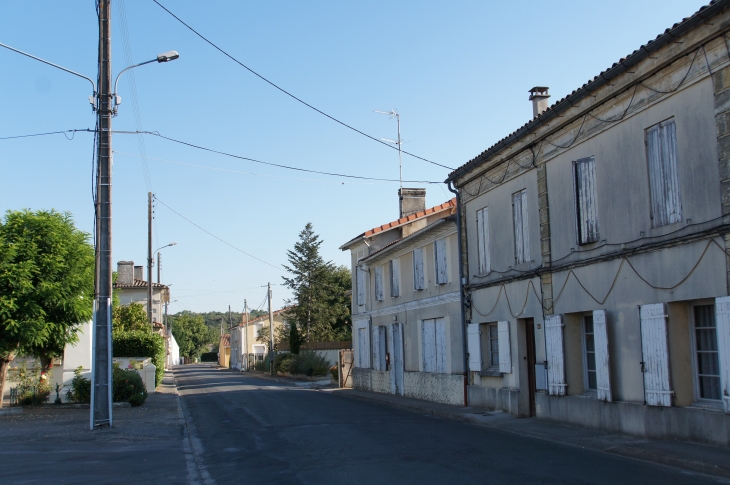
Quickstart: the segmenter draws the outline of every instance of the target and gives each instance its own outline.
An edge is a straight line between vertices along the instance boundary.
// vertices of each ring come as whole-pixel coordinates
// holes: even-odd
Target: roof
[[[230,347],[230,334],[222,334],[220,338],[220,343],[225,347]]]
[[[515,142],[529,134],[538,127],[544,124],[594,91],[624,73],[662,47],[676,39],[707,19],[717,14],[730,5],[730,0],[712,0],[709,4],[702,7],[691,16],[676,23],[654,39],[641,46],[626,57],[621,59],[567,96],[556,102],[549,107],[542,113],[518,129],[496,143],[468,162],[450,173],[446,182],[453,181]]]
[[[385,232],[392,229],[397,228],[414,221],[446,210],[453,211],[456,207],[456,198],[452,198],[452,199],[439,205],[420,211],[368,230],[352,239],[340,247],[341,250],[345,250],[355,241],[362,238],[372,236],[379,233]]]
[[[394,241],[377,250],[361,260],[360,263],[367,263],[378,259],[378,257],[386,253],[391,249],[397,247],[424,236],[436,229],[443,229],[441,226],[447,222],[454,221],[454,216],[449,216],[444,218],[440,219],[425,227],[407,236]]]
[[[122,285],[115,283],[113,284],[113,288],[117,289],[138,288],[147,288],[148,286],[146,280],[134,279],[132,284]],[[168,286],[160,283],[153,283],[152,288],[168,289]]]
[[[268,314],[261,316],[249,321],[248,324],[257,323],[261,321],[268,320]],[[295,307],[293,306],[288,306],[290,307],[285,307],[275,311],[273,311],[273,315],[275,316],[280,314],[293,308]],[[241,324],[235,326],[239,326],[245,323],[246,322],[242,321]],[[245,319],[245,315],[241,318]]]

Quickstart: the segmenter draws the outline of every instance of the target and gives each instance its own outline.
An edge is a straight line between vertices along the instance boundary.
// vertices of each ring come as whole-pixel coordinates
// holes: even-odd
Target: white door
[[[642,349],[642,369],[644,374],[645,394],[646,404],[654,406],[671,406],[672,393],[670,383],[668,346],[666,322],[667,315],[664,303],[643,305],[640,309]]]

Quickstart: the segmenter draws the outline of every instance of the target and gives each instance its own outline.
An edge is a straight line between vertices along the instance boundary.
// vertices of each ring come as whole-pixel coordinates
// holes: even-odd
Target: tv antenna
[[[397,145],[398,149],[399,157],[399,175],[400,187],[402,190],[402,160],[401,147],[402,143],[400,133],[400,116],[398,112],[394,109],[389,111],[375,110],[376,113],[389,115],[389,120],[394,118],[397,120],[397,124],[398,136],[397,141],[384,138],[380,140]]]

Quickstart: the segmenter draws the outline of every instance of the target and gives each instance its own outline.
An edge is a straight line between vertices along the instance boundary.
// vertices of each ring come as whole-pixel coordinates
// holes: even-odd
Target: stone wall
[[[513,416],[520,417],[519,408],[519,396],[520,390],[517,388],[492,388],[470,385],[468,388],[468,402],[469,406],[480,407],[492,411],[500,411],[512,414]]]
[[[404,386],[405,396],[430,401],[456,405],[464,405],[464,376],[456,374],[443,374],[419,372],[404,372]]]

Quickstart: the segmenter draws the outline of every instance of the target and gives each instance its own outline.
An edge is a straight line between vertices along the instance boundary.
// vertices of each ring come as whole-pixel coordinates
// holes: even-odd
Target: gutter
[[[450,180],[447,186],[450,192],[454,193],[456,197],[456,217],[458,253],[460,300],[460,308],[462,332],[463,379],[464,399],[464,407],[468,406],[468,382],[467,339],[467,333],[465,315],[465,300],[464,293],[467,280],[463,273],[463,260],[462,241],[461,218],[461,205],[460,192],[452,187],[452,183]]]

